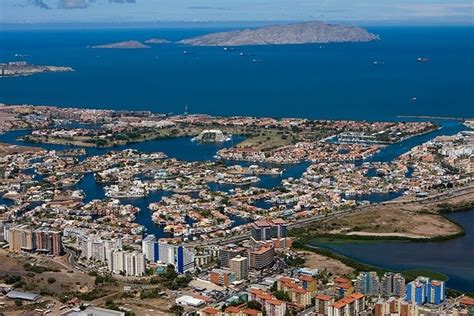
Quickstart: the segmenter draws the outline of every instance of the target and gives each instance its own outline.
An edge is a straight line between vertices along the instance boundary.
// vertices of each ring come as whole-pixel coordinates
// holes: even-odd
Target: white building
[[[172,244],[168,243],[165,239],[160,239],[158,242],[158,258],[160,262],[167,264],[172,264],[175,268],[177,272],[182,273],[194,270],[195,266],[194,258],[195,256],[194,250],[190,249],[178,244]]]
[[[108,270],[115,274],[125,273],[125,275],[132,276],[140,276],[144,275],[146,271],[145,260],[145,255],[139,252],[126,252],[116,249],[112,249],[107,252],[107,262]]]
[[[158,255],[159,257],[158,250],[158,244],[155,235],[149,235],[143,239],[142,244],[142,251],[148,261],[154,262],[158,261]]]
[[[105,262],[107,258],[106,252],[110,250],[115,249],[122,249],[122,241],[119,239],[103,240],[98,236],[78,236],[77,241],[78,246],[82,252],[82,257],[88,260],[95,260]]]
[[[141,276],[145,274],[145,256],[143,253],[135,252],[126,252],[123,256],[125,274],[129,276]]]

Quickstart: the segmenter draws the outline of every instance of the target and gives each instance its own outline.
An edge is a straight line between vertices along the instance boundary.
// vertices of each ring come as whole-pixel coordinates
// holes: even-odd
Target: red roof
[[[331,296],[322,294],[319,294],[314,298],[325,301],[329,301],[333,298]]]
[[[215,308],[211,307],[204,307],[206,308],[202,309],[202,312],[208,314],[218,314],[219,310]]]

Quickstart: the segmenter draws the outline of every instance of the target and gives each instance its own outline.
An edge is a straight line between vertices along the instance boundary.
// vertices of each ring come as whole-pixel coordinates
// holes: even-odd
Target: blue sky
[[[0,0],[0,18],[2,23],[74,23],[78,22],[107,23],[173,21],[199,22],[218,21],[298,21],[309,20],[340,21],[364,23],[399,23],[414,24],[418,23],[441,24],[474,24],[474,0],[453,0],[449,1],[429,0],[271,0]]]

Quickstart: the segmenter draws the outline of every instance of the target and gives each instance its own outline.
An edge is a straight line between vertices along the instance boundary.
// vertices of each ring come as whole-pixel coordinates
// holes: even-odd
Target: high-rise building
[[[406,289],[406,298],[407,302],[412,303],[417,305],[421,305],[425,303],[426,302],[427,292],[427,284],[430,280],[428,278],[424,278],[418,277],[417,279],[407,284]]]
[[[145,256],[143,253],[137,252],[126,252],[123,254],[124,266],[124,270],[126,275],[133,276],[141,276],[145,274]]]
[[[63,251],[62,246],[62,233],[59,231],[52,231],[45,228],[41,228],[34,230],[35,251],[53,255],[61,255]]]
[[[248,254],[249,258],[249,267],[252,269],[260,270],[267,267],[273,263],[275,252],[273,244],[265,244],[257,248],[249,250]]]
[[[9,225],[9,223],[7,223],[2,220],[0,220],[0,242],[7,241],[7,234],[5,234],[5,227]]]
[[[445,301],[445,283],[442,281],[435,280],[431,280],[431,281],[427,283],[427,301],[428,303],[438,305]]]
[[[404,297],[406,289],[405,284],[405,278],[399,273],[386,272],[383,276],[381,280],[381,294],[385,296],[391,296]]]
[[[122,249],[122,240],[117,238],[108,240],[104,240],[100,237],[95,235],[89,236],[84,235],[77,237],[77,242],[78,246],[81,250],[81,256],[88,260],[95,260],[103,262],[107,261],[106,255],[107,251],[115,249]]]
[[[111,249],[107,251],[106,256],[108,270],[112,272],[112,273],[119,274],[124,271],[123,261],[124,262],[123,256],[124,252],[118,249]]]
[[[52,231],[44,227],[34,230],[27,225],[22,225],[18,226],[8,226],[8,234],[9,250],[14,252],[25,251],[32,252],[34,251],[54,255],[62,255],[62,239],[61,241],[62,233],[59,231]]]
[[[180,273],[185,273],[195,269],[194,255],[195,257],[194,251],[182,245],[169,243],[166,239],[160,239],[158,242],[158,253],[159,251],[158,260],[166,264],[171,264],[175,267],[176,271]]]
[[[291,241],[288,237],[288,223],[281,219],[262,219],[252,223],[251,230],[251,241],[255,244],[269,243],[270,242],[274,244],[275,248],[287,248],[291,246]]]
[[[125,275],[132,276],[140,276],[144,275],[146,271],[145,262],[145,255],[140,252],[125,252],[121,250],[117,249],[109,249],[106,254],[108,270],[116,274],[124,273]]]
[[[380,285],[379,278],[377,274],[378,273],[371,271],[373,272],[360,272],[357,278],[356,285],[356,289],[357,291],[366,295],[378,295],[380,291]]]
[[[418,305],[422,305],[427,302],[428,303],[438,305],[442,303],[445,299],[445,282],[436,280],[431,280],[425,277],[419,277],[406,285],[406,300],[411,303]]]
[[[248,262],[248,258],[244,257],[240,256],[238,256],[229,260],[229,266],[230,270],[234,272],[238,281],[239,280],[247,279],[248,275],[248,266],[249,266]]]
[[[223,267],[229,267],[229,260],[232,258],[239,256],[247,256],[247,249],[236,245],[234,244],[228,244],[223,247],[219,249],[219,257],[220,265]]]
[[[159,257],[158,244],[155,235],[148,235],[143,239],[142,244],[142,251],[145,255],[146,259],[152,262],[157,262]]]
[[[3,241],[7,241],[5,242],[9,243],[9,232],[11,225],[11,223],[9,223],[3,222],[2,233],[3,231]]]

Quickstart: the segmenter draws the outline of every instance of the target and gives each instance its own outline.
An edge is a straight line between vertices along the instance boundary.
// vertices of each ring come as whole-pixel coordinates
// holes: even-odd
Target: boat
[[[418,57],[417,60],[417,62],[421,62],[422,63],[427,62],[430,60],[428,58]]]
[[[240,52],[239,56],[244,56],[244,53],[242,52]]]
[[[409,100],[413,102],[417,101],[417,97],[413,97]]]
[[[382,65],[385,63],[382,61],[374,61],[373,64],[376,65]]]

